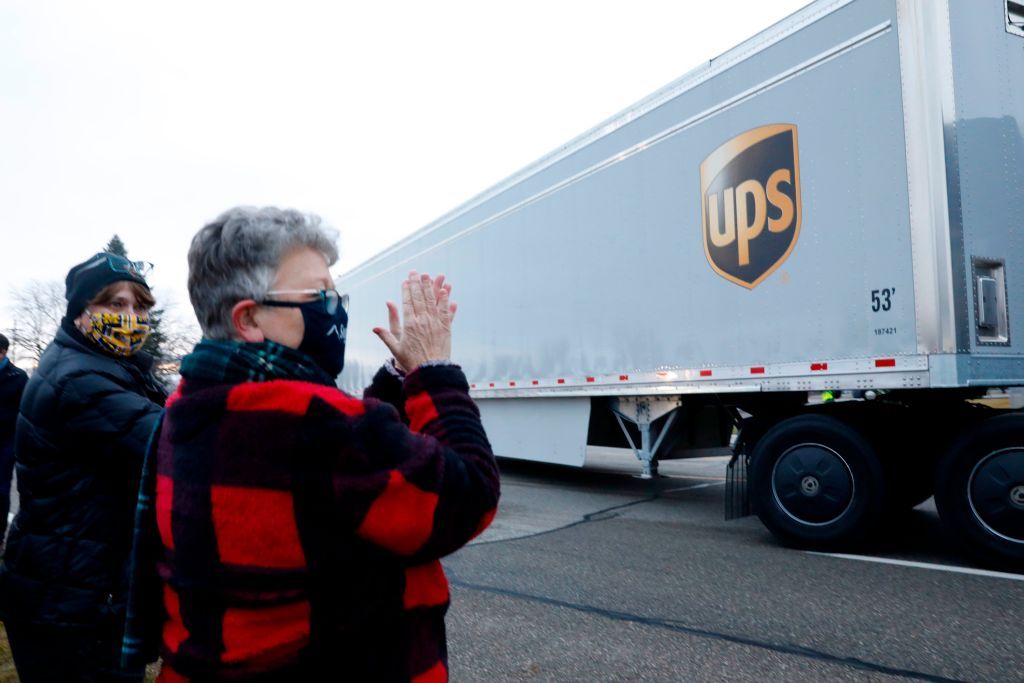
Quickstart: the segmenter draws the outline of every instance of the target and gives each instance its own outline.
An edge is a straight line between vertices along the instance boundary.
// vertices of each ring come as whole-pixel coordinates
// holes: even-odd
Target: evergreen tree
[[[143,345],[142,350],[154,356],[158,363],[165,359],[164,342],[166,341],[165,336],[160,327],[161,322],[165,312],[164,307],[155,307],[149,311],[149,323],[151,327],[151,332]]]
[[[104,249],[105,252],[126,258],[128,256],[126,248],[123,242],[117,234],[114,234]]]

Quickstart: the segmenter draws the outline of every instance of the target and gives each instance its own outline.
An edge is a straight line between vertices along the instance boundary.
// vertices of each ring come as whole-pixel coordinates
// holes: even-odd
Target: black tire
[[[936,504],[943,523],[970,554],[985,564],[1019,572],[1024,571],[1024,415],[1017,413],[990,418],[969,427],[949,448],[940,463],[936,475]]]
[[[751,454],[751,487],[754,510],[766,527],[785,544],[808,549],[834,549],[852,546],[865,537],[877,524],[883,513],[884,481],[882,469],[872,447],[853,427],[833,417],[809,414],[786,419],[773,427],[758,441]]]

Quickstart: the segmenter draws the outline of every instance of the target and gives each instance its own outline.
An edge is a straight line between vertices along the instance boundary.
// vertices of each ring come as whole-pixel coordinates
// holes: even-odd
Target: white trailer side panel
[[[480,389],[541,381],[557,388],[557,379],[634,375],[668,369],[805,366],[808,361],[887,358],[918,359],[899,39],[893,0],[820,1],[589,134],[567,151],[540,163],[341,278],[338,287],[351,296],[352,327],[344,385],[353,391],[364,385],[387,354],[368,329],[383,319],[383,300],[396,298],[398,283],[410,269],[448,274],[460,305],[454,355]],[[777,123],[796,127],[800,230],[788,255],[753,288],[722,277],[705,251],[701,162],[742,133]],[[769,230],[748,245],[756,255]]]
[[[536,398],[528,401],[512,398],[479,401],[481,416],[486,428],[488,438],[495,453],[507,457],[580,467],[584,464],[586,455],[587,432],[591,405],[590,399],[585,397],[570,398]]]

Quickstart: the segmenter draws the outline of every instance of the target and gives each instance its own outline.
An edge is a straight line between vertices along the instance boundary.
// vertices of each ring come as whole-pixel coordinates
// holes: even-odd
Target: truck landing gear
[[[652,479],[658,476],[658,465],[657,456],[660,447],[678,413],[680,402],[676,399],[669,399],[654,397],[625,397],[614,400],[612,410],[626,439],[642,466],[640,479]],[[651,424],[667,414],[667,419],[652,446],[651,439]],[[641,443],[639,447],[634,442],[623,420],[634,423],[640,431]]]
[[[773,427],[756,443],[751,458],[752,497],[755,512],[770,531],[788,545],[811,548],[832,548],[857,541],[876,524],[882,512],[883,473],[872,447],[855,429],[835,418],[821,415],[803,415],[784,420]]]
[[[990,564],[1016,571],[1024,571],[1024,415],[1013,414],[991,418],[974,425],[951,445],[939,466],[936,479],[936,504],[943,522],[952,530],[961,544]]]

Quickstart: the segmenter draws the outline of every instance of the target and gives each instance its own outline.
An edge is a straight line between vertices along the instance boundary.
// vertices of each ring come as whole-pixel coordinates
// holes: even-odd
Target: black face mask
[[[295,306],[301,310],[305,326],[304,336],[298,350],[308,355],[328,374],[333,378],[337,377],[343,369],[348,317],[343,307],[339,305],[333,315],[326,312],[323,301],[311,301]]]

